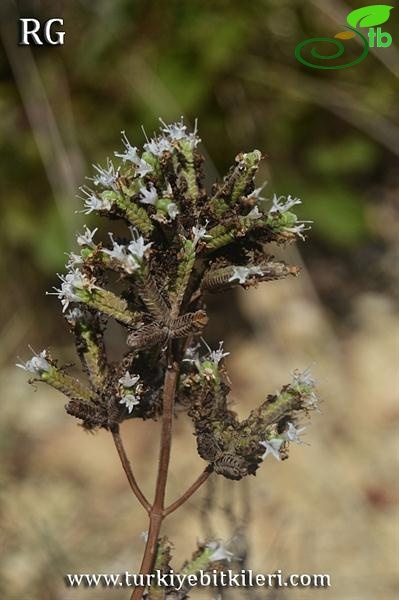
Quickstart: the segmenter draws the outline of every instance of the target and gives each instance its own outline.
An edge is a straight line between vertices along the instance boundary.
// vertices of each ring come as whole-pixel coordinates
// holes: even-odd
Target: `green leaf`
[[[357,26],[362,27],[371,27],[383,24],[389,19],[390,11],[394,6],[382,5],[373,5],[360,8],[353,11],[348,15],[347,20],[350,26],[356,28]]]

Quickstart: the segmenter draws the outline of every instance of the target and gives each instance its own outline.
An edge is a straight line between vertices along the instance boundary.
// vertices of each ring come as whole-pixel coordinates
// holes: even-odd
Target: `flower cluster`
[[[202,337],[208,322],[206,304],[208,295],[238,287],[245,288],[299,274],[299,268],[276,260],[266,251],[269,243],[285,244],[304,239],[310,224],[299,220],[294,211],[301,201],[296,197],[275,195],[270,199],[262,197],[263,186],[255,186],[255,179],[262,156],[259,150],[238,154],[233,165],[224,178],[213,185],[210,194],[204,187],[203,157],[198,150],[200,140],[196,126],[191,132],[182,119],[172,124],[161,123],[160,131],[145,142],[142,151],[122,132],[122,148],[104,166],[96,165],[89,184],[81,187],[84,214],[97,214],[112,223],[119,219],[118,233],[110,231],[108,237],[86,226],[76,239],[78,249],[68,254],[67,272],[59,276],[61,283],[52,293],[60,300],[87,382],[83,384],[68,374],[46,350],[17,365],[32,376],[29,380],[45,382],[67,396],[66,413],[79,420],[86,430],[104,429],[110,431],[131,488],[150,516],[149,530],[142,535],[146,543],[143,565],[169,572],[172,546],[167,537],[159,537],[161,521],[187,499],[211,473],[234,480],[255,474],[269,455],[278,461],[286,459],[291,445],[304,445],[302,423],[318,405],[314,379],[309,370],[292,373],[292,381],[267,398],[243,420],[230,407],[230,385],[223,342],[212,350]],[[154,504],[149,503],[139,487],[124,450],[120,435],[120,424],[127,419],[163,419],[162,440]],[[168,507],[164,505],[173,417],[183,410],[192,424],[199,456],[206,462],[203,474],[180,498]],[[228,545],[217,539],[199,544],[191,559],[183,564],[182,571],[188,575],[202,569],[216,571],[235,558]],[[125,343],[118,360],[111,360],[105,331],[112,319],[124,334]],[[146,597],[159,597],[159,591],[150,588]],[[133,597],[143,597],[138,588]],[[184,589],[178,598],[186,598]]]
[[[82,188],[83,212],[123,222],[118,232],[100,236],[99,227],[85,229],[77,235],[78,250],[69,254],[66,274],[59,275],[61,283],[53,292],[60,300],[68,324],[75,338],[77,351],[90,385],[84,386],[72,379],[43,352],[19,366],[62,391],[71,399],[66,408],[68,413],[81,420],[87,429],[105,428],[114,431],[123,420],[131,418],[158,418],[162,413],[163,380],[167,371],[168,353],[173,352],[180,371],[175,400],[185,409],[192,421],[199,453],[216,473],[235,480],[254,472],[269,454],[278,459],[286,457],[289,444],[300,443],[304,427],[297,427],[298,419],[318,406],[310,372],[293,373],[293,381],[242,421],[228,408],[230,384],[225,363],[228,354],[220,343],[218,349],[201,349],[198,340],[207,324],[206,295],[240,286],[244,288],[297,274],[299,269],[274,260],[265,250],[269,242],[284,244],[303,239],[309,224],[299,220],[294,211],[301,201],[297,197],[274,195],[271,200],[262,196],[264,186],[256,186],[255,178],[263,154],[258,150],[239,154],[223,180],[214,184],[210,194],[204,187],[203,158],[198,149],[200,141],[196,125],[192,132],[182,119],[170,124],[161,121],[159,132],[146,140],[142,150],[131,143],[126,133],[122,131],[122,146],[104,166],[94,165],[94,174]],[[109,362],[104,333],[110,319],[117,321],[125,332],[127,347],[120,363]]]

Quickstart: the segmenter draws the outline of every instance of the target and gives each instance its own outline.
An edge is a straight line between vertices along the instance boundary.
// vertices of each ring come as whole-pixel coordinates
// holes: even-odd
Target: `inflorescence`
[[[244,288],[297,274],[299,269],[275,260],[264,251],[267,243],[286,244],[305,237],[309,224],[299,220],[293,210],[302,201],[291,196],[275,196],[270,200],[262,197],[263,186],[256,188],[254,180],[263,154],[258,150],[239,154],[223,181],[214,184],[209,194],[203,186],[203,157],[197,149],[200,140],[196,129],[190,133],[182,120],[168,125],[161,121],[160,133],[145,142],[143,151],[132,145],[122,131],[123,152],[115,152],[115,161],[108,159],[105,166],[95,165],[92,186],[81,187],[85,214],[95,212],[109,219],[119,218],[126,223],[126,234],[121,237],[109,232],[109,244],[96,241],[97,228],[90,230],[87,226],[77,237],[78,251],[69,254],[66,274],[59,275],[60,283],[53,292],[61,301],[66,320],[75,337],[77,350],[90,384],[86,386],[68,375],[46,351],[19,365],[34,376],[61,391],[69,398],[65,411],[81,420],[86,429],[112,429],[128,418],[157,418],[162,412],[161,400],[166,348],[172,343],[182,363],[176,399],[192,420],[199,454],[216,473],[234,480],[255,473],[263,459],[270,454],[277,459],[286,458],[289,443],[301,443],[302,428],[297,427],[298,420],[317,406],[314,382],[309,373],[294,373],[292,382],[267,399],[242,422],[228,407],[230,385],[226,370],[223,344],[214,350],[197,343],[208,321],[205,302],[206,295],[240,286]],[[115,319],[126,331],[127,350],[121,363],[109,363],[103,335],[109,319]],[[117,274],[117,292],[112,284],[112,273]]]
[[[167,537],[158,537],[162,519],[188,499],[212,472],[235,481],[254,473],[269,455],[279,461],[287,458],[290,444],[304,444],[302,419],[318,407],[315,383],[309,371],[294,371],[291,382],[269,396],[242,421],[229,407],[230,384],[225,359],[229,354],[221,343],[212,350],[202,338],[207,322],[206,295],[239,287],[245,288],[299,274],[298,268],[276,260],[264,250],[270,242],[281,245],[304,239],[310,223],[300,221],[293,210],[301,201],[296,197],[274,195],[270,200],[262,197],[263,187],[255,187],[255,178],[262,156],[259,150],[239,154],[226,176],[208,192],[204,187],[203,157],[199,151],[197,127],[190,133],[182,120],[169,125],[161,121],[160,133],[147,140],[142,151],[133,145],[122,131],[123,150],[103,166],[95,165],[90,185],[81,187],[84,214],[97,213],[112,222],[119,218],[126,226],[121,235],[110,232],[99,241],[98,230],[86,227],[77,237],[78,249],[68,255],[67,273],[58,275],[60,282],[51,293],[59,298],[65,318],[72,333],[87,382],[83,383],[68,374],[46,350],[17,365],[32,375],[31,382],[44,381],[67,396],[66,412],[80,421],[86,430],[106,429],[111,432],[130,486],[151,517],[142,567],[144,573],[156,567],[166,573],[170,570],[171,545]],[[163,420],[161,452],[154,504],[150,504],[137,485],[119,435],[119,424],[128,419],[159,419]],[[191,420],[199,455],[207,464],[202,475],[180,499],[165,509],[164,504],[171,438],[171,422],[176,404]],[[199,543],[191,559],[182,566],[182,573],[194,573],[201,569],[212,569],[232,560],[233,554],[220,540]],[[126,344],[121,361],[110,361],[103,335],[111,318],[124,330]],[[157,590],[150,588],[145,598],[160,598]],[[143,589],[136,588],[131,599],[142,598]],[[180,599],[188,597],[181,591]]]

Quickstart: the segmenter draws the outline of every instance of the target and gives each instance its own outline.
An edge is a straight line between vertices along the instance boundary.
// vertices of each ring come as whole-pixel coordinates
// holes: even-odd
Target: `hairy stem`
[[[165,517],[172,513],[186,502],[206,481],[211,474],[213,470],[211,465],[206,468],[192,485],[183,493],[181,497],[167,507],[164,511],[164,515]]]
[[[148,536],[140,570],[140,574],[148,575],[153,569],[156,557],[158,541],[161,525],[165,515],[164,510],[165,495],[171,450],[173,413],[176,388],[180,367],[179,363],[173,359],[172,350],[170,346],[168,353],[168,366],[165,374],[163,394],[163,410],[160,451],[154,503],[150,511],[150,520]],[[144,591],[144,587],[138,586],[132,591],[131,600],[141,600]]]
[[[128,458],[125,451],[121,436],[120,437],[119,427],[114,431],[112,432],[113,440],[119,456],[122,466],[124,470],[130,486],[133,492],[139,501],[148,513],[149,513],[151,509],[151,505],[142,492],[135,478]]]

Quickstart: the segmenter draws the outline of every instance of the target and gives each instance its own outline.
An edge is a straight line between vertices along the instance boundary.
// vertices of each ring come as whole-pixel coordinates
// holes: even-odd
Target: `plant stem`
[[[174,403],[176,388],[180,367],[179,363],[173,359],[172,350],[169,346],[168,353],[168,366],[165,374],[163,394],[163,409],[160,451],[154,503],[150,511],[150,520],[148,536],[140,570],[140,574],[147,575],[153,570],[156,558],[158,541],[161,525],[164,518],[164,507],[165,495],[171,449],[173,416]],[[138,586],[132,591],[131,600],[141,600],[144,590],[144,586]]]
[[[164,511],[164,517],[169,515],[185,503],[205,482],[211,474],[213,470],[212,466],[208,466],[201,474],[193,484],[183,493],[181,497],[167,507]]]
[[[126,454],[121,436],[120,437],[119,427],[114,431],[112,432],[113,440],[119,456],[122,466],[124,470],[130,486],[133,492],[139,501],[148,513],[149,513],[151,509],[151,505],[147,499],[142,492],[134,476],[131,466],[130,462]]]

